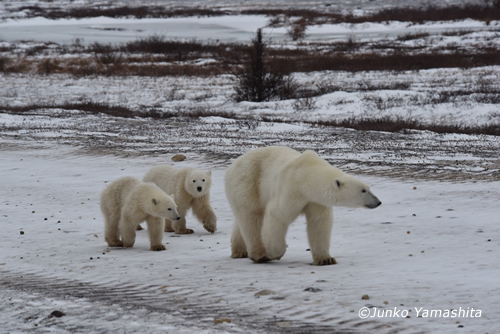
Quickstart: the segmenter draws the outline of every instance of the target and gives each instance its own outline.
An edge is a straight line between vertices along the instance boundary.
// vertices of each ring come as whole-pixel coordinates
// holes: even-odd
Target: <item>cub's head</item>
[[[149,214],[153,216],[168,219],[172,221],[176,221],[181,218],[177,210],[177,206],[174,200],[174,195],[168,195],[155,185],[151,183],[148,183],[148,192],[143,195],[145,200],[145,206],[144,210]]]
[[[190,169],[186,175],[185,184],[185,189],[191,196],[195,197],[200,197],[209,193],[211,185],[211,171],[205,171],[197,169]]]
[[[371,209],[375,208],[381,205],[381,201],[371,192],[368,186],[356,178],[349,175],[345,174],[332,181],[336,199],[336,205],[350,207],[363,207]]]

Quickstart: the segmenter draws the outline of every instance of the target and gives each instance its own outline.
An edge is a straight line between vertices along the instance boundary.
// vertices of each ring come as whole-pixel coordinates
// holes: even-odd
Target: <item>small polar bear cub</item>
[[[172,223],[169,219],[165,223],[165,232],[175,232],[177,234],[189,234],[195,231],[186,228],[186,218],[187,211],[191,208],[193,213],[202,224],[207,231],[213,233],[216,231],[216,216],[210,204],[211,172],[192,168],[176,168],[164,165],[152,167],[146,174],[143,179],[144,182],[151,182],[155,184],[167,193],[172,193],[175,197],[178,211],[181,217],[181,219]]]
[[[248,257],[257,263],[280,259],[285,253],[287,245],[285,239],[289,225],[302,213],[306,216],[308,237],[314,265],[328,265],[338,263],[329,253],[331,234],[333,223],[333,206],[362,207],[373,209],[381,205],[381,201],[372,193],[366,184],[332,166],[312,151],[306,151],[302,154],[290,148],[276,146],[257,149],[249,152],[236,159],[227,170],[225,177],[225,187],[226,195],[234,216],[234,221],[231,244],[233,258]]]
[[[180,219],[173,197],[168,195],[153,183],[145,183],[133,177],[123,177],[114,181],[105,188],[101,195],[101,210],[105,219],[105,239],[110,247],[133,247],[136,235],[136,229],[142,221],[146,221],[150,240],[151,250],[156,251],[160,251],[166,249],[162,242],[165,219],[178,220]]]

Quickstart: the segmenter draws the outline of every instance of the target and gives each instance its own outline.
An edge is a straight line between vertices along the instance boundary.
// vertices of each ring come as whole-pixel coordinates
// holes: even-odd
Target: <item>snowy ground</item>
[[[467,333],[491,333],[500,326],[500,320],[497,315],[500,267],[497,260],[499,255],[498,199],[500,195],[500,182],[471,182],[457,183],[417,180],[400,181],[389,178],[361,176],[384,203],[374,211],[337,208],[331,251],[338,261],[338,266],[312,267],[303,218],[293,224],[288,235],[288,249],[281,261],[258,265],[246,259],[231,259],[229,242],[232,216],[223,192],[224,167],[215,167],[203,158],[192,156],[176,166],[192,166],[213,170],[212,202],[218,217],[218,232],[210,236],[192,217],[187,223],[196,234],[177,236],[165,233],[166,252],[150,252],[147,234],[140,231],[134,249],[108,249],[103,239],[103,224],[99,208],[99,194],[107,182],[124,175],[142,176],[151,164],[171,163],[167,157],[118,157],[114,155],[89,155],[74,149],[51,145],[31,148],[16,146],[3,148],[0,166],[2,177],[2,224],[0,270],[3,275],[0,326],[10,333],[28,331],[65,333],[69,332],[104,333],[116,328],[121,332],[155,333],[162,330],[214,332],[273,332],[283,330],[338,331],[408,333],[428,332],[455,333],[459,325]],[[481,318],[416,317],[420,308],[431,310],[481,310]],[[410,318],[393,317],[360,319],[358,313],[362,307],[381,310],[408,310]],[[47,318],[54,309],[67,313],[63,318]],[[214,318],[230,318],[232,323],[214,325]],[[274,294],[255,297],[262,290],[271,290]],[[370,296],[369,300],[360,299],[365,294]]]
[[[221,116],[159,120],[92,115],[76,110],[36,109],[24,114],[0,112],[0,326],[2,333],[358,333],[495,333],[499,327],[500,228],[498,224],[500,191],[500,141],[499,136],[443,134],[421,131],[391,133],[311,126],[311,122],[352,117],[410,117],[429,124],[487,124],[500,122],[499,104],[476,90],[498,90],[499,66],[464,69],[455,68],[420,71],[297,74],[295,78],[303,85],[334,84],[345,88],[309,101],[295,100],[262,103],[234,102],[231,98],[234,81],[229,75],[210,78],[74,77],[66,75],[0,74],[0,103],[8,106],[49,105],[90,101],[144,110],[151,108],[183,114],[199,110],[213,112]],[[316,150],[328,161],[368,183],[384,204],[375,210],[336,208],[331,253],[340,262],[335,266],[313,267],[302,217],[289,229],[287,254],[279,261],[255,265],[249,259],[230,259],[231,214],[223,189],[224,172],[232,159],[249,150],[269,144]],[[147,231],[140,231],[133,249],[108,248],[103,237],[103,224],[98,197],[108,181],[127,174],[141,178],[152,164],[175,164],[169,158],[182,152],[188,159],[174,165],[211,169],[213,174],[212,203],[218,218],[218,232],[210,235],[189,215],[188,226],[196,231],[190,235],[164,234],[165,252],[150,252]],[[384,26],[327,26],[311,28],[308,40],[346,38],[354,33],[376,39],[391,31],[400,34],[467,29],[479,31],[466,37],[429,37],[424,41],[436,47],[453,43],[468,49],[488,44],[498,48],[496,21],[487,27],[473,21],[418,26],[394,23]],[[16,50],[34,45],[2,33],[27,29],[33,40],[54,41],[59,35],[39,33],[50,28],[49,20],[23,19],[0,21],[1,46],[16,44]],[[218,38],[242,40],[266,22],[261,16],[235,26],[231,16],[219,23]],[[104,30],[96,22],[82,20],[69,29],[67,21],[51,22],[70,39],[84,33],[98,40]],[[127,24],[131,31],[114,31],[109,39],[115,42],[134,29],[130,22],[100,21],[101,25]],[[472,91],[443,102],[435,98],[441,93]],[[20,4],[15,1],[0,1],[0,9]],[[47,6],[60,5],[61,1],[31,3]],[[50,316],[55,310],[66,313],[63,317]],[[195,25],[183,32],[197,35]],[[279,40],[280,30],[267,31]],[[212,22],[200,19],[198,29]],[[361,0],[348,5],[368,4]]]

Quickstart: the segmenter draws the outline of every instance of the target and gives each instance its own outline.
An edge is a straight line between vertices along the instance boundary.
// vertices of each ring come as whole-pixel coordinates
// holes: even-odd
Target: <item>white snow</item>
[[[336,208],[331,251],[340,264],[323,267],[312,266],[303,217],[292,225],[287,236],[288,251],[280,261],[258,265],[247,259],[229,258],[232,216],[224,195],[223,184],[224,168],[212,168],[210,162],[192,155],[177,165],[213,169],[212,203],[218,217],[218,231],[211,236],[190,215],[187,226],[196,230],[194,234],[177,236],[165,232],[164,241],[167,251],[151,253],[146,230],[138,232],[137,241],[133,249],[108,248],[103,238],[103,222],[99,207],[99,195],[108,181],[124,175],[141,177],[151,165],[168,163],[168,157],[140,157],[90,156],[73,149],[51,146],[34,148],[3,148],[0,166],[2,177],[2,222],[0,271],[87,282],[114,288],[130,285],[133,291],[148,288],[150,296],[162,295],[162,289],[185,291],[179,295],[203,303],[222,303],[237,311],[262,315],[260,309],[265,308],[267,316],[280,315],[292,323],[302,321],[345,328],[344,322],[369,331],[373,323],[362,324],[357,312],[367,305],[382,309],[410,310],[410,318],[381,318],[371,319],[404,333],[425,332],[456,333],[458,320],[466,332],[487,332],[500,325],[496,310],[500,286],[498,205],[500,182],[455,183],[426,181],[417,179],[403,181],[386,178],[361,176],[384,203],[375,210]],[[14,330],[25,314],[35,313],[41,318],[50,314],[49,309],[56,308],[68,313],[60,322],[78,321],[79,307],[86,309],[93,306],[71,299],[57,306],[50,300],[24,294],[22,300],[34,300],[41,305],[22,306],[23,312],[13,312],[11,306],[21,307],[21,300],[9,300],[15,293],[2,290],[2,323]],[[416,318],[416,308],[447,310],[460,308],[481,310],[481,318]],[[158,329],[152,323],[145,324],[136,315],[143,313],[112,309],[115,313],[131,315],[130,320],[107,324],[107,317],[96,316],[93,321],[104,328],[124,326],[123,322],[138,321],[144,326],[142,333],[155,333]],[[193,324],[205,330],[237,329],[239,324],[215,325],[206,319]],[[181,314],[165,314],[152,319],[169,319],[179,327]],[[256,298],[254,294],[265,289],[274,291],[279,298],[262,297]],[[98,304],[94,308],[108,314],[108,307]],[[22,326],[28,328],[40,320],[33,319]],[[308,286],[322,290],[316,293],[305,291]],[[370,300],[360,300],[365,293],[370,296]]]

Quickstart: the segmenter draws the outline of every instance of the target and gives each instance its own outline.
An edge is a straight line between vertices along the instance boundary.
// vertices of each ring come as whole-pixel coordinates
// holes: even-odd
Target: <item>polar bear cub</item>
[[[287,245],[285,239],[289,225],[302,213],[306,216],[308,237],[314,265],[336,264],[336,260],[329,254],[331,233],[333,224],[333,206],[376,208],[382,203],[372,192],[366,184],[332,166],[312,151],[306,151],[302,154],[292,149],[284,147],[267,147],[251,151],[236,159],[227,170],[225,178],[225,191],[234,216],[234,222],[231,243],[233,258],[249,257],[255,262],[263,262],[280,259],[285,253]]]
[[[213,233],[216,231],[216,216],[210,204],[211,172],[192,168],[176,168],[169,166],[163,165],[153,167],[147,172],[143,179],[144,182],[153,182],[165,192],[174,194],[176,202],[181,219],[172,223],[169,219],[165,223],[165,232],[171,232],[175,231],[176,234],[189,234],[195,231],[186,228],[186,218],[187,211],[191,208],[193,213],[202,224],[207,231]]]
[[[164,219],[179,220],[180,218],[173,197],[168,195],[153,183],[145,183],[133,177],[123,177],[114,181],[105,188],[101,195],[101,210],[105,219],[105,239],[109,246],[114,247],[133,247],[135,240],[136,234],[135,230],[141,222],[146,221],[150,240],[151,250],[156,251],[160,251],[166,249],[162,242],[164,226]]]

